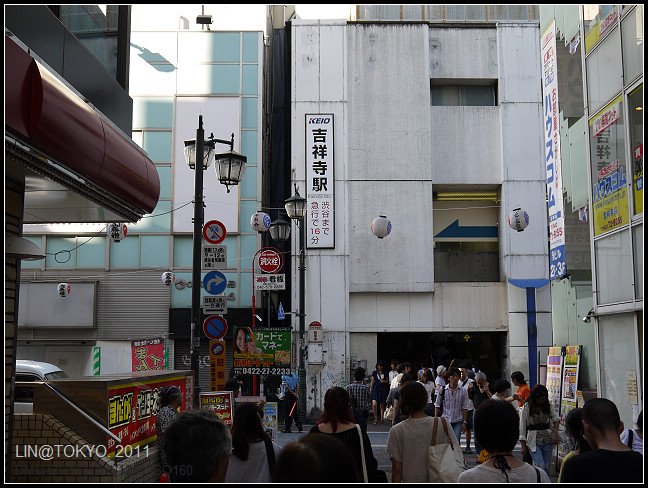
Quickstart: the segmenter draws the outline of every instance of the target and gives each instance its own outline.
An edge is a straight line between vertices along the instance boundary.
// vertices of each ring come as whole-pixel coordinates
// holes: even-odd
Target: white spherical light
[[[529,224],[529,216],[527,212],[520,208],[516,208],[508,215],[508,222],[510,227],[515,230],[519,232],[523,231]]]
[[[267,231],[270,227],[271,223],[271,219],[269,215],[264,212],[259,211],[254,213],[251,217],[250,222],[251,227],[258,232],[263,232]]]
[[[166,286],[170,286],[175,280],[175,276],[173,272],[168,271],[163,273],[162,273],[161,277],[162,283],[166,285]]]
[[[386,217],[381,215],[373,220],[371,227],[372,233],[379,238],[383,238],[390,234],[392,227],[391,222]]]

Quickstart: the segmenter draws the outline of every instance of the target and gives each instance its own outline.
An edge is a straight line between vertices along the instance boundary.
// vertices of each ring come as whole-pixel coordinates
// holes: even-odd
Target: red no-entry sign
[[[226,230],[224,224],[217,220],[211,220],[206,223],[203,228],[203,236],[205,240],[211,244],[218,244],[224,240],[226,236]]]

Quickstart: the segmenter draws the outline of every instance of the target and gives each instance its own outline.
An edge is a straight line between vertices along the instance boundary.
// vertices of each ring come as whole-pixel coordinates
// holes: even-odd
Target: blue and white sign
[[[542,84],[544,113],[543,128],[545,139],[545,155],[547,184],[548,218],[549,228],[550,280],[562,278],[567,272],[565,254],[565,224],[563,198],[561,155],[558,115],[558,83],[555,21],[554,20],[542,36],[541,49],[543,73]]]
[[[281,302],[279,303],[278,314],[278,320],[285,320],[285,313]]]
[[[226,276],[222,273],[218,271],[211,271],[204,276],[203,282],[203,286],[206,291],[210,294],[214,295],[218,295],[224,292],[227,286],[227,280]]]
[[[203,331],[206,336],[211,339],[217,340],[223,338],[226,334],[228,329],[228,325],[226,320],[222,317],[217,315],[213,315],[205,319],[203,323]]]

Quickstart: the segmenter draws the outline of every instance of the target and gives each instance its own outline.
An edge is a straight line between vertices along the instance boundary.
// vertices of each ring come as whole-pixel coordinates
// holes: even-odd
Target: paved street
[[[391,464],[390,459],[385,449],[386,448],[389,429],[388,425],[381,425],[375,426],[370,422],[368,426],[368,433],[374,454],[378,462],[378,467],[387,473],[387,478],[391,483]],[[295,425],[292,433],[278,433],[277,442],[282,447],[289,443],[297,440],[308,433],[312,425],[304,424],[302,433],[297,432]],[[470,468],[476,466],[478,453],[473,452],[472,454],[464,454],[467,465]],[[519,443],[515,448],[514,453],[517,457],[521,458]],[[462,436],[461,443],[463,450],[466,446],[465,437]],[[552,482],[556,482],[558,477],[550,475]],[[474,450],[474,446],[471,446]]]

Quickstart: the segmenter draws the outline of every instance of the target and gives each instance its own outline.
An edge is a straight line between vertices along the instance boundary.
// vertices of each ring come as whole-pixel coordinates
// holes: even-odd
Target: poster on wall
[[[210,391],[219,391],[224,389],[226,381],[226,348],[225,341],[211,339],[209,345],[210,369]]]
[[[234,335],[234,349],[233,360],[234,374],[241,375],[279,375],[290,374],[291,352],[291,338],[292,328],[260,328],[238,327]]]
[[[597,236],[614,230],[628,224],[629,220],[627,177],[625,154],[622,97],[620,96],[599,112],[589,121],[592,170],[593,219],[594,235]]]
[[[560,412],[561,394],[562,369],[563,363],[563,356],[561,347],[548,347],[547,366],[547,373],[546,386],[549,396],[549,400],[554,409],[557,414]]]
[[[304,219],[306,224],[305,244],[307,248],[331,249],[335,247],[334,216],[334,135],[333,114],[305,114],[306,142],[305,146],[306,164],[306,215]]]
[[[156,338],[131,340],[132,364],[132,372],[152,370],[165,370],[165,344],[164,337],[158,337]]]
[[[542,35],[542,45],[541,58],[543,74],[542,81],[543,105],[544,114],[543,119],[543,125],[545,156],[549,233],[550,280],[558,279],[567,274],[565,252],[565,226],[563,196],[561,153],[559,126],[558,85],[556,38],[555,20]]]

